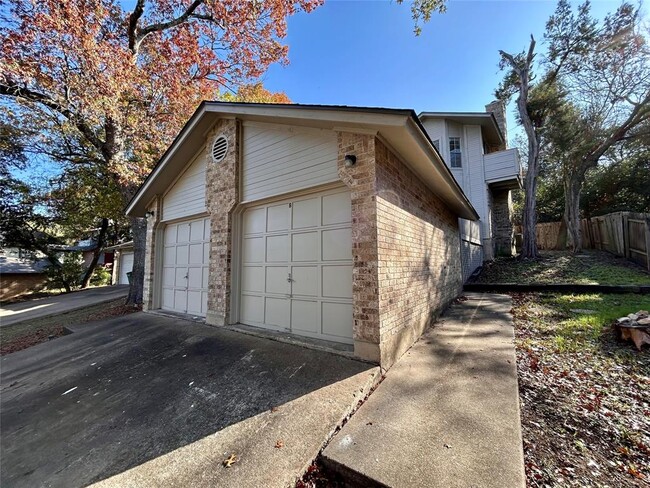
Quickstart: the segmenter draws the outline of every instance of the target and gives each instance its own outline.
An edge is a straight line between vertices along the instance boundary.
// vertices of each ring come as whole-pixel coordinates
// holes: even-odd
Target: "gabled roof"
[[[490,112],[423,112],[419,114],[420,121],[429,118],[439,118],[449,120],[460,124],[471,125],[479,125],[482,127],[485,140],[489,143],[499,145],[504,143],[504,137],[497,123],[495,116]]]
[[[205,142],[205,135],[220,118],[273,123],[355,132],[374,133],[382,137],[401,157],[415,174],[460,217],[477,221],[478,215],[438,153],[414,111],[409,109],[397,109],[320,105],[238,103],[205,101],[201,104],[157,164],[126,208],[126,214],[130,216],[144,216],[148,203],[158,194],[162,194],[170,185],[196,152]]]

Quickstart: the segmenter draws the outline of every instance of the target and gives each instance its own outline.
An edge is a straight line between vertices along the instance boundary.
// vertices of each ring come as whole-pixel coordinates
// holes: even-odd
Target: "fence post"
[[[645,221],[645,237],[646,267],[650,272],[650,215],[646,214]]]

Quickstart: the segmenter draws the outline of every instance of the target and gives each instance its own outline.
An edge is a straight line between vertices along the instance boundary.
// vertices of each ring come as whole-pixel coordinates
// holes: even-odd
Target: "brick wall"
[[[503,190],[492,194],[492,218],[493,242],[496,256],[511,256],[515,253],[514,244],[514,230],[511,219],[513,208],[512,199],[510,190]]]
[[[215,138],[222,134],[228,138],[228,150],[225,160],[215,164],[208,156],[206,172],[206,205],[210,215],[211,227],[208,297],[208,312],[206,318],[206,322],[213,325],[224,325],[229,323],[232,286],[232,243],[233,211],[239,200],[239,147],[241,136],[241,126],[238,121],[222,119],[216,125],[207,138],[207,149],[211,148]]]
[[[377,227],[376,192],[375,139],[373,135],[356,134],[341,132],[338,135],[338,166],[339,178],[350,188],[351,194],[352,218],[353,290],[353,331],[355,354],[360,357],[377,362],[381,360],[380,353],[378,283]],[[344,159],[346,154],[356,155],[356,164],[350,168],[346,167]]]
[[[441,311],[460,293],[462,288],[459,231],[457,217],[382,143],[376,140],[376,193],[379,303],[380,323],[381,363],[383,367],[389,367],[415,342]]]

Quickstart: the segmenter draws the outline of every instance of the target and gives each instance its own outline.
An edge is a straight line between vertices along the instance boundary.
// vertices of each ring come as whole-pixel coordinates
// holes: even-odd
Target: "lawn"
[[[79,325],[99,320],[128,314],[139,311],[139,307],[128,306],[124,305],[124,298],[115,300],[58,315],[29,320],[0,328],[0,355],[9,354],[66,334],[65,326]]]
[[[647,462],[650,457],[650,349],[646,346],[643,352],[637,351],[632,344],[619,342],[610,325],[615,319],[633,312],[650,309],[650,295],[612,295],[514,294],[513,300],[524,447],[528,485],[532,487],[561,486],[600,487],[623,487],[650,486],[650,467]]]
[[[475,282],[486,283],[550,284],[555,283],[583,284],[620,285],[650,285],[650,273],[636,264],[603,251],[586,251],[577,255],[562,251],[542,251],[540,260],[521,260],[517,258],[498,258],[491,262],[486,263],[482,271]]]

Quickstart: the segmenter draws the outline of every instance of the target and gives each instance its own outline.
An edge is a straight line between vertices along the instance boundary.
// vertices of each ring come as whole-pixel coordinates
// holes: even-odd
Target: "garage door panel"
[[[195,291],[189,290],[187,297],[187,313],[196,314],[201,314],[201,305],[202,295],[201,291]]]
[[[204,220],[199,220],[190,223],[190,229],[189,242],[200,242],[203,240],[204,232]]]
[[[323,196],[322,203],[323,208],[322,213],[322,224],[327,225],[347,223],[351,223],[351,197],[349,192],[344,192]]]
[[[174,289],[174,303],[173,308],[177,310],[185,311],[187,303],[187,290],[182,290]]]
[[[175,265],[184,265],[188,264],[189,260],[189,246],[186,244],[178,244],[176,248],[176,256]]]
[[[291,291],[292,295],[311,296],[316,297],[318,293],[318,266],[292,266],[292,276]]]
[[[339,298],[352,299],[352,266],[334,266],[324,265],[322,269],[322,294],[324,297],[335,298]]]
[[[173,287],[175,283],[175,275],[176,271],[175,268],[171,268],[167,267],[163,268],[163,272],[162,283],[163,287]]]
[[[181,287],[185,288],[187,284],[186,278],[187,274],[187,268],[182,267],[184,268],[174,268],[175,274],[173,285],[175,287]]]
[[[270,266],[266,268],[265,292],[267,293],[288,295],[290,290],[289,289],[290,284],[288,281],[288,268],[285,266],[278,267]]]
[[[266,262],[287,262],[289,257],[288,250],[289,252],[288,243],[288,235],[269,236],[266,239]]]
[[[165,265],[172,265],[176,264],[176,248],[172,246],[168,247],[165,247],[164,252],[163,258]]]
[[[241,318],[244,323],[256,324],[260,324],[264,322],[264,297],[260,296],[242,295],[241,300]]]
[[[189,267],[187,275],[187,284],[188,288],[193,289],[191,288],[199,289],[203,288],[203,267]]]
[[[277,205],[269,206],[267,210],[267,232],[287,231],[289,227],[289,215],[290,208],[287,203]]]
[[[244,263],[261,263],[264,261],[265,249],[265,239],[262,237],[256,237],[252,238],[245,238],[243,244],[243,259]]]
[[[246,210],[243,216],[243,231],[244,235],[252,234],[257,233],[261,233],[265,232],[266,228],[266,208],[259,208],[257,209],[252,209]]]
[[[189,242],[190,232],[190,225],[187,223],[180,223],[178,224],[177,225],[178,229],[177,230],[177,242],[180,243],[184,243]]]
[[[173,309],[174,307],[174,290],[170,288],[163,288],[162,299],[162,308],[169,309]]]
[[[189,244],[189,255],[188,264],[202,264],[204,261],[204,251],[203,247],[204,247],[202,243],[198,243],[194,244]]]
[[[313,334],[320,334],[319,302],[315,301],[293,300],[291,302],[291,328],[298,331],[307,332]]]
[[[265,306],[264,323],[270,325],[281,327],[288,328],[289,320],[290,317],[289,312],[290,301],[285,299],[270,297],[266,297],[265,302]]]
[[[292,229],[301,229],[320,226],[320,198],[312,198],[310,199],[297,201],[292,204]]]
[[[177,226],[175,225],[170,225],[165,228],[164,235],[164,239],[165,245],[171,245],[176,243],[177,241]]]
[[[207,291],[209,284],[209,268],[207,267],[203,267],[202,270],[202,283],[201,288]]]
[[[352,260],[351,229],[349,228],[344,228],[342,229],[324,230],[322,233],[322,257],[323,261]]]
[[[318,261],[318,244],[319,232],[310,232],[308,233],[300,233],[292,235],[292,243],[291,250],[292,254],[291,259],[294,262],[307,262]]]
[[[352,304],[346,303],[342,303],[322,302],[322,333],[329,336],[333,336],[343,338],[352,338],[352,312]]]
[[[242,274],[242,291],[247,292],[264,292],[265,276],[265,268],[262,266],[244,266]]]

